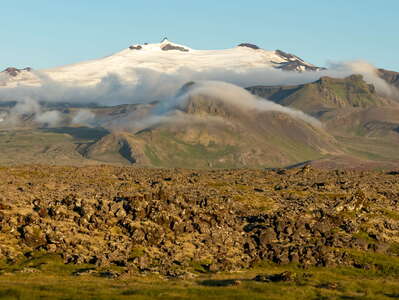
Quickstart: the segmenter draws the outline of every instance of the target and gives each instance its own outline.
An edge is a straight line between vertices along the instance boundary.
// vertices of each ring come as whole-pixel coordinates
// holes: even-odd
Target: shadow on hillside
[[[224,280],[205,280],[197,283],[203,286],[214,287],[222,287],[231,286],[235,286],[240,284],[242,280],[232,279],[226,279]]]
[[[392,298],[399,298],[399,293],[395,294],[385,294],[385,296]]]
[[[111,132],[101,127],[92,128],[88,127],[60,127],[58,128],[48,128],[42,129],[42,131],[47,132],[63,134],[68,134],[72,136],[73,138],[83,140],[98,140],[107,135]]]

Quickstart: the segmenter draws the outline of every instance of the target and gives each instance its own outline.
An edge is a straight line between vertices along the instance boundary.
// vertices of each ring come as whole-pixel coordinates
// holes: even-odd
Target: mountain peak
[[[151,44],[147,43],[141,44],[136,44],[129,46],[130,51],[131,50],[163,50],[161,51],[177,50],[182,52],[186,52],[190,51],[190,48],[186,47],[186,46],[171,42],[167,37],[164,37],[160,43]]]
[[[239,47],[245,47],[250,48],[256,50],[262,49],[260,47],[254,44],[248,43],[242,43],[237,46]]]
[[[149,69],[164,74],[173,74],[183,67],[188,70],[209,72],[214,69],[218,70],[224,69],[228,72],[246,71],[260,68],[279,69],[290,71],[315,71],[320,69],[295,56],[278,51],[262,49],[254,44],[243,43],[236,47],[225,49],[198,50],[173,42],[166,37],[157,43],[136,43],[121,51],[102,58],[46,70],[39,70],[42,75],[51,80],[62,83],[73,84],[80,86],[93,86],[100,83],[111,74],[119,76],[126,82],[137,82],[137,73],[131,70],[136,69]],[[44,83],[43,76],[38,76],[39,73],[14,70],[8,71],[15,75],[4,78],[1,87],[14,87],[18,85],[40,86]]]
[[[4,70],[1,72],[8,74],[10,76],[15,77],[20,73],[24,71],[30,72],[31,70],[32,72],[32,68],[28,67],[21,69],[20,69],[13,67],[9,67]]]

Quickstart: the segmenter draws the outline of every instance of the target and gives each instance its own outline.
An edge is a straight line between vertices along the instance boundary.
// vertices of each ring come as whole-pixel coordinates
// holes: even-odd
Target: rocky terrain
[[[394,71],[382,69],[378,69],[378,75],[389,83],[397,87],[399,87],[399,73]]]
[[[108,275],[117,277],[124,274],[157,273],[170,277],[183,278],[197,272],[203,273],[246,269],[262,262],[272,262],[283,265],[293,263],[303,267],[344,265],[362,269],[384,269],[383,263],[368,258],[370,254],[394,259],[399,253],[399,212],[397,207],[399,199],[399,171],[320,171],[308,166],[290,169],[256,170],[214,170],[206,171],[175,169],[148,169],[102,166],[78,168],[66,167],[27,166],[23,167],[4,167],[0,169],[0,273],[8,266],[17,265],[23,260],[28,260],[39,253],[59,256],[65,264],[83,264],[93,266],[81,272],[95,272],[97,267],[117,266],[119,271]]]

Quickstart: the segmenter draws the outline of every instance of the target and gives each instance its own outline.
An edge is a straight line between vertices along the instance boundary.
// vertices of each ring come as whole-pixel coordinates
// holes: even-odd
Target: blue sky
[[[29,0],[5,1],[1,2],[0,15],[0,70],[10,66],[22,67],[30,66],[36,69],[47,68],[105,56],[121,50],[133,43],[158,42],[166,35],[170,40],[198,49],[217,49],[230,48],[242,42],[254,43],[265,49],[279,49],[295,54],[316,65],[325,65],[329,61],[341,61],[359,59],[364,59],[377,66],[399,71],[399,61],[397,53],[399,48],[399,1],[395,0],[324,0],[272,1],[262,0],[244,1],[240,0],[196,1],[185,0],[145,1],[123,0]]]

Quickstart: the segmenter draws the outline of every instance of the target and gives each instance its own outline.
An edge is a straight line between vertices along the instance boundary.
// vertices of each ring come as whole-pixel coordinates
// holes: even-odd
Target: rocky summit
[[[3,167],[0,171],[0,259],[6,265],[15,265],[40,253],[57,256],[66,264],[89,264],[94,267],[117,266],[119,271],[110,275],[117,277],[126,274],[157,273],[170,277],[183,277],[189,274],[239,270],[246,269],[262,262],[272,262],[283,265],[294,263],[302,267],[346,265],[362,269],[377,269],[383,267],[378,263],[365,259],[369,253],[393,258],[399,255],[399,214],[397,208],[399,197],[398,172],[318,170],[306,165],[300,168],[264,170],[212,170],[148,169],[104,166],[82,167]]]

